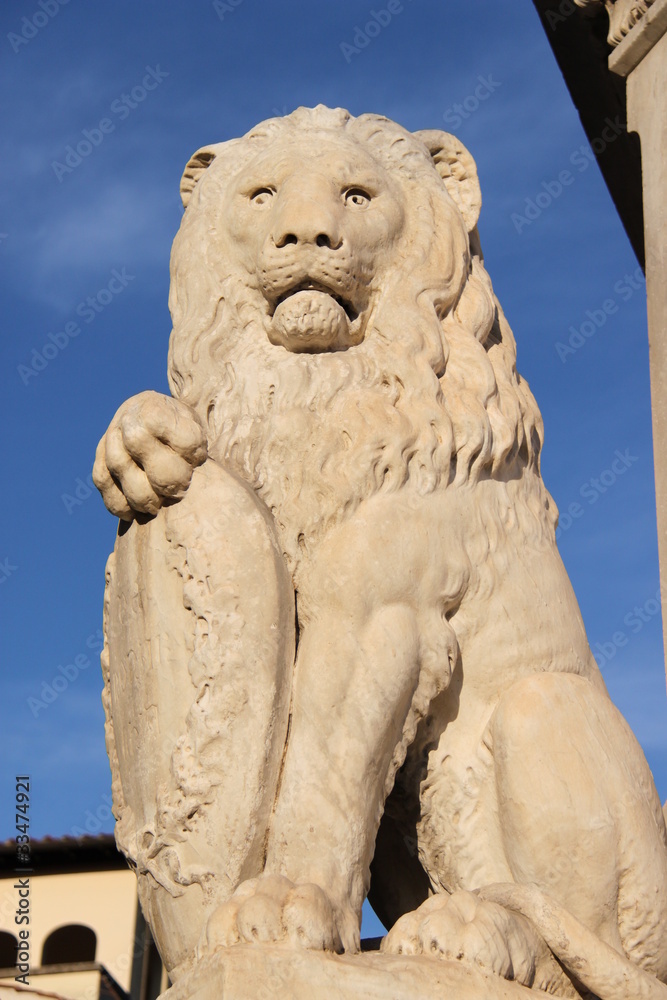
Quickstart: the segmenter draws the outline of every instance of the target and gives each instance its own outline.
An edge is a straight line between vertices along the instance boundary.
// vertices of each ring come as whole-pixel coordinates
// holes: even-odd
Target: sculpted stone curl
[[[485,270],[476,225],[481,203],[474,161],[456,138],[436,130],[412,134],[384,118],[317,107],[263,123],[243,138],[200,149],[187,165],[181,188],[186,211],[172,251],[170,382],[173,398],[145,392],[122,406],[98,448],[94,474],[109,509],[125,521],[108,567],[104,696],[119,844],[138,871],[142,903],[179,998],[199,966],[236,961],[246,945],[356,953],[361,906],[367,892],[390,931],[371,973],[409,961],[427,977],[436,957],[486,969],[485,997],[526,995],[499,978],[567,997],[665,997],[667,972],[667,831],[648,767],[634,738],[606,694],[554,539],[557,513],[540,477],[541,417],[528,387],[515,370],[515,343]]]

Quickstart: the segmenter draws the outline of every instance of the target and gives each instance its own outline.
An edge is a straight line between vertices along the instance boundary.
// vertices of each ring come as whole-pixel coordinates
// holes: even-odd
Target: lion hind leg
[[[661,980],[667,975],[667,850],[662,812],[646,761],[632,733],[604,691],[577,675],[550,673],[522,678],[505,693],[492,720],[491,737],[498,798],[499,823],[513,880],[520,884],[536,884],[598,939]]]

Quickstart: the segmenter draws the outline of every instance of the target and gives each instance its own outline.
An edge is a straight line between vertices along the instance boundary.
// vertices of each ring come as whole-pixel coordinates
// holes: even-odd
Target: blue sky
[[[0,168],[0,293],[6,333],[3,338],[4,516],[0,530],[0,598],[3,614],[1,837],[12,835],[13,776],[28,773],[32,776],[32,833],[37,836],[113,826],[109,816],[110,777],[104,746],[98,658],[105,560],[114,540],[115,522],[87,483],[97,442],[121,401],[146,388],[166,391],[168,261],[170,245],[182,215],[177,185],[184,165],[197,147],[244,133],[259,120],[319,102],[385,114],[411,129],[440,127],[456,132],[477,159],[484,201],[480,229],[488,269],[519,344],[519,369],[533,387],[546,423],[543,475],[563,515],[560,543],[606,683],[644,746],[663,801],[667,796],[667,733],[653,482],[645,296],[640,274],[530,0],[501,5],[473,0],[455,6],[431,0],[319,2],[252,0],[86,4],[81,0],[4,0],[1,18],[4,156]],[[80,163],[67,151],[83,142]]]

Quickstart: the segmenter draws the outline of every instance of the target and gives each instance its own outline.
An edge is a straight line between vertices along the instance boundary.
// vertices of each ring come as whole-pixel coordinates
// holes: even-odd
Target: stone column
[[[667,595],[667,0],[656,0],[647,10],[638,11],[647,4],[615,3],[614,8],[625,8],[627,30],[609,57],[609,70],[627,78],[627,108],[628,130],[638,132],[641,142],[643,199],[652,416],[661,592]],[[667,649],[667,614],[663,618],[663,634]],[[610,34],[610,42],[617,40]]]

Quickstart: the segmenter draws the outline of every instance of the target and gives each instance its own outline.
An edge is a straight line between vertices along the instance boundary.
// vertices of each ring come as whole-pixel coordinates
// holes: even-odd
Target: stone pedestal
[[[374,954],[339,956],[289,948],[277,945],[240,945],[228,950],[222,950],[199,963],[197,967],[162,996],[161,1000],[279,1000],[432,1000],[535,1000],[548,995],[540,990],[531,990],[483,972],[474,966],[456,962],[413,956],[402,957]]]

